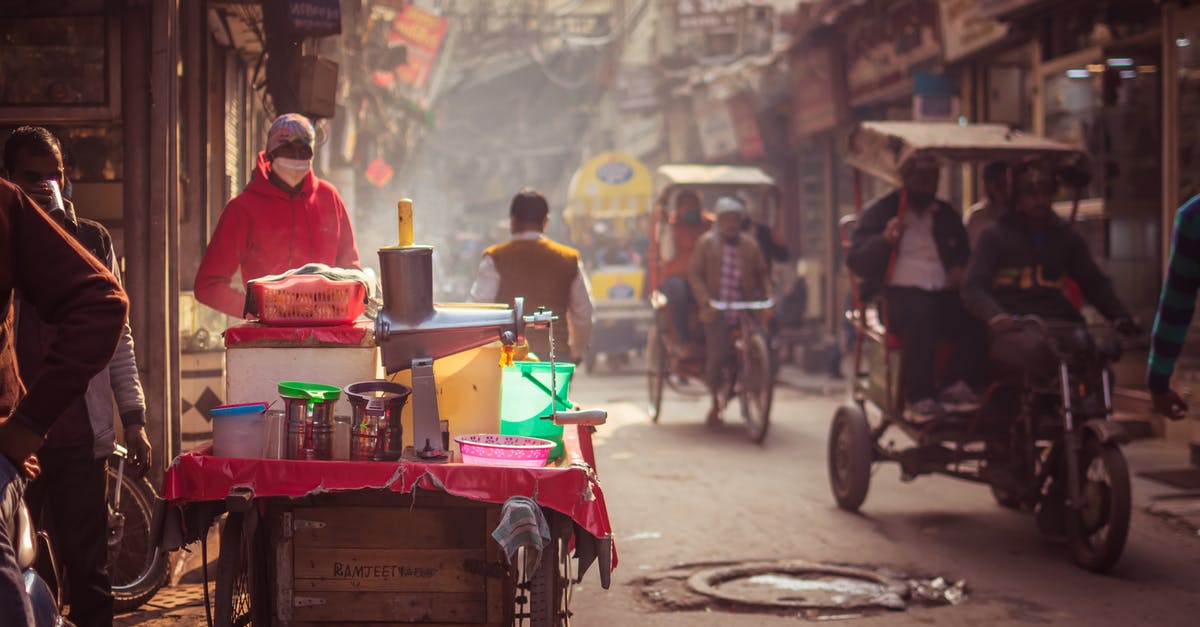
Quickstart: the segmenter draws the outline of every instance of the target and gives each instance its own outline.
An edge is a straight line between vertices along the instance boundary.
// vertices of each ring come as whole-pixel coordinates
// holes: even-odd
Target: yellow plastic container
[[[438,388],[438,406],[441,419],[448,421],[451,449],[457,451],[455,436],[482,433],[500,433],[500,391],[502,370],[499,365],[501,346],[499,341],[482,347],[436,360],[434,364],[434,373]],[[410,400],[404,408],[401,417],[403,432],[402,441],[404,447],[412,446],[412,413],[415,403]],[[411,386],[411,370],[404,370],[387,378],[391,381]]]

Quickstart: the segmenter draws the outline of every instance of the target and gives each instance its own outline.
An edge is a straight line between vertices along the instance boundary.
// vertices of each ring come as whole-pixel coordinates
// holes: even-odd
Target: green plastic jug
[[[569,399],[569,389],[575,368],[575,364],[559,363],[554,364],[557,387],[556,395],[551,393],[551,365],[547,362],[529,362],[521,361],[503,369],[501,382],[500,433],[506,435],[515,435],[541,438],[555,442],[556,446],[549,455],[552,459],[561,456],[563,451],[562,440],[563,427],[540,417],[550,415],[552,411],[552,396],[557,396],[559,410],[571,410],[573,406]]]

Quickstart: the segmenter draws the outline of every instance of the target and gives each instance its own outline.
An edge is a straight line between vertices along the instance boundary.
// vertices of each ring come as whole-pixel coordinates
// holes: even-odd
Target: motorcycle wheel
[[[152,537],[152,524],[156,491],[147,478],[136,480],[123,473],[120,485],[116,485],[116,469],[109,465],[108,476],[110,494],[120,489],[120,510],[110,517],[108,544],[109,573],[114,599],[115,612],[129,612],[135,610],[152,598],[167,582],[169,575],[167,554],[158,547]]]
[[[1067,535],[1073,558],[1079,566],[1095,572],[1104,572],[1110,569],[1120,557],[1128,535],[1131,512],[1131,492],[1128,466],[1119,446],[1088,438],[1082,446],[1079,457],[1080,503],[1067,511]]]
[[[848,405],[839,408],[832,421],[828,443],[828,469],[832,492],[839,507],[847,511],[856,512],[864,501],[868,491],[874,454],[870,428],[865,415],[858,407]]]

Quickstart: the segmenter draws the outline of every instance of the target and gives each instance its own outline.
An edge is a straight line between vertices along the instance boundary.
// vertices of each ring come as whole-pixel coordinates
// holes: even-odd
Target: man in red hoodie
[[[236,318],[244,317],[246,282],[264,276],[276,274],[310,263],[322,263],[333,267],[361,269],[357,247],[347,211],[341,197],[333,185],[316,177],[311,170],[315,135],[311,121],[297,113],[278,116],[269,129],[266,151],[259,154],[257,167],[248,186],[226,205],[198,269],[194,286],[196,298],[202,303]],[[233,279],[240,267],[240,281],[235,284]]]

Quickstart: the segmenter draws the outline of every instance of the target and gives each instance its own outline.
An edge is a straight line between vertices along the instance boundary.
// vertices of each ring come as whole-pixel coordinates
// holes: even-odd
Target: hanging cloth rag
[[[531,575],[535,573],[540,562],[542,552],[551,540],[549,526],[538,504],[531,498],[523,496],[512,496],[503,505],[499,524],[491,535],[504,551],[509,564],[512,565],[519,548],[525,547],[525,569]]]

